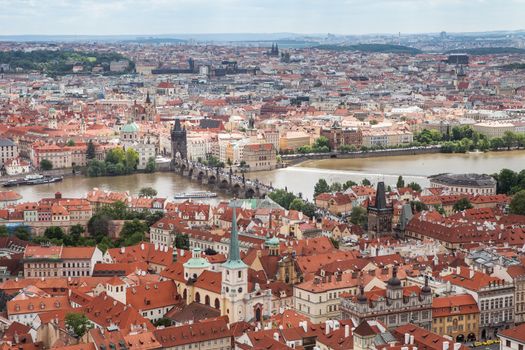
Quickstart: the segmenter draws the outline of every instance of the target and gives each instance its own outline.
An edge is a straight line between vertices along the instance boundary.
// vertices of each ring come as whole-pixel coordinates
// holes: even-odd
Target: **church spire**
[[[227,268],[241,268],[246,267],[245,263],[240,259],[240,253],[238,235],[236,219],[236,209],[238,208],[237,204],[235,200],[230,203],[230,207],[232,210],[232,224],[230,242],[228,257],[227,261],[223,266]]]

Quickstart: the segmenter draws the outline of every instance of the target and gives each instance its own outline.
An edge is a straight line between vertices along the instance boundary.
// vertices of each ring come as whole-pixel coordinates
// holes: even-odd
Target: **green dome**
[[[266,240],[265,243],[268,246],[278,246],[280,243],[279,239],[277,237],[273,236],[272,238]]]
[[[201,249],[199,248],[194,248],[193,251],[193,256],[185,263],[182,265],[186,268],[209,268],[211,265],[208,260],[202,257],[201,256]]]
[[[128,123],[122,127],[121,131],[127,133],[131,133],[138,132],[139,130],[139,126],[134,122],[130,123]]]

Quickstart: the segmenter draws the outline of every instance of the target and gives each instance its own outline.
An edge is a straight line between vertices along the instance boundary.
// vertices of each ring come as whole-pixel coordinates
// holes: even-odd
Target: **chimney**
[[[344,330],[345,330],[344,333],[344,337],[347,338],[350,336],[350,325],[346,324]]]
[[[405,333],[404,336],[404,344],[409,344],[410,340],[410,335],[409,333]]]
[[[461,347],[461,343],[456,343],[458,342],[454,343],[454,350],[459,350]]]
[[[325,322],[325,333],[326,335],[330,334],[330,320],[329,320]]]
[[[275,341],[279,341],[279,334],[278,332],[274,332],[273,335]]]
[[[449,343],[448,341],[444,341],[443,343],[442,350],[448,350],[449,348]]]
[[[459,266],[457,266],[456,269],[456,274],[459,275],[460,275],[461,271],[461,267]]]
[[[471,269],[469,269],[469,277],[470,279],[474,278],[474,271],[471,267]]]
[[[414,335],[410,335],[410,345],[413,345],[414,343]]]
[[[303,330],[306,334],[307,330],[307,321],[302,321],[300,325],[303,329]]]

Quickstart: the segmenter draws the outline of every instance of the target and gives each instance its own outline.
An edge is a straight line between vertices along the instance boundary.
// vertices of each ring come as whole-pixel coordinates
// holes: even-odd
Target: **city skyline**
[[[156,0],[152,1],[138,0],[123,0],[107,1],[93,0],[71,1],[40,1],[24,0],[20,1],[0,0],[2,11],[0,15],[0,35],[12,36],[21,35],[157,35],[247,33],[294,33],[299,34],[330,33],[348,35],[377,34],[455,32],[510,31],[524,29],[519,14],[525,12],[525,0],[490,1],[438,0],[376,0],[368,1],[348,0],[344,1],[288,0],[281,1],[271,0],[222,0],[218,1],[196,0]]]

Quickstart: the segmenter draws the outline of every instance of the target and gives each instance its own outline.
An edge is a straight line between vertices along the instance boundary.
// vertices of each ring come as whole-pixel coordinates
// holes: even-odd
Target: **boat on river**
[[[217,193],[206,191],[196,191],[194,192],[183,192],[175,194],[174,197],[176,199],[196,199],[209,198],[213,198],[217,197]]]
[[[51,176],[46,176],[39,174],[33,174],[25,176],[24,178],[10,180],[4,183],[3,182],[3,187],[12,187],[26,185],[32,185],[47,184],[52,183],[59,182],[63,180],[62,176],[57,177]]]

